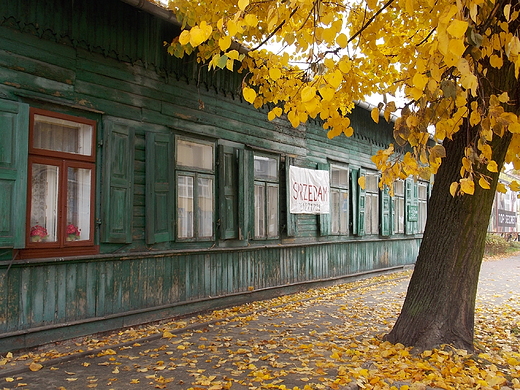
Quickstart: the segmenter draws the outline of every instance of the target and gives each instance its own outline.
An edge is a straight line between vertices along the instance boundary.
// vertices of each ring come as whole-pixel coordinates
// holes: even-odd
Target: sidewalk
[[[391,381],[397,389],[405,382],[387,380],[388,372],[380,369],[381,364],[392,365],[397,358],[403,365],[410,352],[399,346],[393,346],[380,342],[380,336],[389,331],[401,307],[411,271],[364,279],[351,283],[250,304],[168,324],[101,337],[97,340],[83,339],[81,345],[63,343],[55,347],[47,346],[39,353],[48,357],[67,348],[78,351],[62,358],[42,361],[41,356],[31,355],[24,361],[9,361],[0,368],[0,388],[49,389],[144,389],[149,388],[180,389],[306,389],[357,389],[366,383],[373,388],[390,388]],[[483,263],[478,301],[489,310],[515,304],[520,310],[520,256]],[[408,371],[396,364],[394,370],[397,378],[406,381],[413,378],[398,373]],[[121,343],[121,337],[132,332],[137,336],[147,336],[135,340]],[[371,356],[375,348],[380,362]],[[431,381],[442,386],[442,378]],[[100,348],[87,351],[89,341],[92,349],[102,344]],[[486,342],[485,332],[478,341]],[[428,389],[425,385],[416,389]]]

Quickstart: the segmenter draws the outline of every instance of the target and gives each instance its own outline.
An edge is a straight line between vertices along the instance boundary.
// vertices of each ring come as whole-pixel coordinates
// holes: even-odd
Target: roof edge
[[[179,27],[181,27],[181,24],[176,17],[172,11],[166,8],[160,6],[150,1],[146,0],[120,0],[134,7],[142,10],[162,19]]]

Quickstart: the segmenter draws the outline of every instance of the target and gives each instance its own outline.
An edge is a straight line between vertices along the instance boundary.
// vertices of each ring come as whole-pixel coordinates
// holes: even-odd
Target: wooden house
[[[222,70],[209,72],[189,58],[180,60],[168,55],[163,44],[179,34],[181,29],[169,12],[143,0],[0,0],[0,351],[29,347],[51,341],[108,330],[296,291],[316,284],[335,283],[353,276],[401,267],[415,262],[426,214],[427,184],[408,180],[397,184],[394,198],[379,190],[371,155],[392,142],[392,126],[383,122],[375,125],[366,106],[358,106],[350,116],[356,135],[329,140],[320,124],[312,121],[294,130],[285,119],[267,120],[267,109],[257,110],[240,98],[241,75]],[[291,167],[327,172],[329,214],[290,213],[291,188],[288,182]],[[358,177],[366,176],[366,189],[359,188]]]

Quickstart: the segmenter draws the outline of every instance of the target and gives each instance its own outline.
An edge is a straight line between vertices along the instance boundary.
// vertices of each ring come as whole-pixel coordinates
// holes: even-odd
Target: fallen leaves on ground
[[[15,356],[7,354],[0,363],[4,367],[21,362],[29,362],[32,370],[50,359],[87,350],[96,351],[91,358],[106,359],[97,366],[108,366],[111,377],[103,385],[113,386],[118,383],[130,388],[171,388],[202,390],[246,389],[250,390],[269,389],[291,390],[354,389],[426,390],[427,386],[442,389],[520,389],[520,296],[506,289],[502,293],[485,289],[479,292],[476,320],[476,344],[481,352],[473,354],[448,347],[438,350],[424,351],[418,354],[408,348],[382,341],[382,335],[388,332],[397,317],[405,295],[406,282],[412,272],[400,272],[330,287],[318,289],[215,311],[188,319],[123,330],[105,337],[78,339],[74,348],[67,350],[52,349]],[[153,334],[160,334],[159,344],[152,348],[136,341]],[[19,387],[24,376],[4,378],[9,386],[16,381]],[[97,387],[100,381],[91,376],[86,387]],[[64,390],[79,377],[72,371]],[[195,324],[206,324],[198,328],[188,328]],[[89,369],[90,363],[82,362],[82,367]],[[132,345],[117,345],[135,341]],[[127,373],[124,385],[122,374]]]

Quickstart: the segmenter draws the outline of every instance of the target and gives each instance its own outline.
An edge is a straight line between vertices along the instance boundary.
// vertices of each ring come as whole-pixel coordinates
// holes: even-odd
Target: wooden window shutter
[[[381,236],[390,236],[391,232],[391,199],[389,193],[388,188],[385,187],[381,192],[381,197],[380,195],[381,203]]]
[[[350,191],[351,221],[350,231],[355,235],[359,234],[358,233],[358,187],[359,169],[350,169],[350,180],[349,191]]]
[[[25,234],[27,183],[29,109],[28,105],[4,100],[0,100],[0,127],[1,131],[0,144],[0,247],[21,248],[25,247]]]
[[[326,236],[330,235],[331,227],[331,217],[330,210],[329,214],[319,214],[318,217],[319,227],[319,231],[321,236]],[[318,163],[318,170],[322,170],[329,171],[329,167],[330,168],[328,163]],[[329,187],[329,203],[330,201],[330,185]],[[334,218],[339,218],[335,214]]]
[[[418,214],[417,205],[417,192],[416,185],[412,179],[406,179],[405,184],[405,203],[406,205],[405,210],[406,214],[405,219],[406,220],[405,227],[405,234],[411,235],[416,233],[417,229],[417,212]]]
[[[366,194],[365,190],[361,188],[361,187],[358,183],[358,178],[366,176],[366,171],[363,169],[359,169],[359,173],[353,185],[357,187],[358,191],[357,196],[357,223],[358,221],[357,234],[359,236],[365,236],[365,212]]]
[[[289,174],[290,166],[294,164],[294,158],[290,157],[286,157],[285,162],[285,168],[286,190],[286,235],[289,237],[295,237],[298,233],[298,215],[290,213],[290,187]]]
[[[238,152],[238,205],[238,239],[244,241],[248,241],[251,235],[252,223],[254,220],[254,204],[252,200],[254,199],[254,161],[253,152],[250,150],[239,149]]]
[[[128,125],[108,120],[104,124],[105,129],[104,156],[103,161],[104,167],[102,198],[102,214],[101,235],[103,242],[112,243],[132,243],[133,184],[133,172],[135,147],[134,136],[134,129]]]
[[[174,157],[173,152],[173,143],[171,135],[148,132],[146,135],[146,193],[145,197],[146,207],[146,240],[147,244],[151,244],[172,241],[174,238],[174,215],[173,210],[174,204],[174,184],[173,175],[174,171],[173,166]]]
[[[238,200],[238,168],[237,159],[238,153],[236,149],[228,146],[220,145],[218,149],[219,159],[219,176],[218,180],[219,196],[219,227],[220,239],[225,240],[238,238],[239,223]]]

